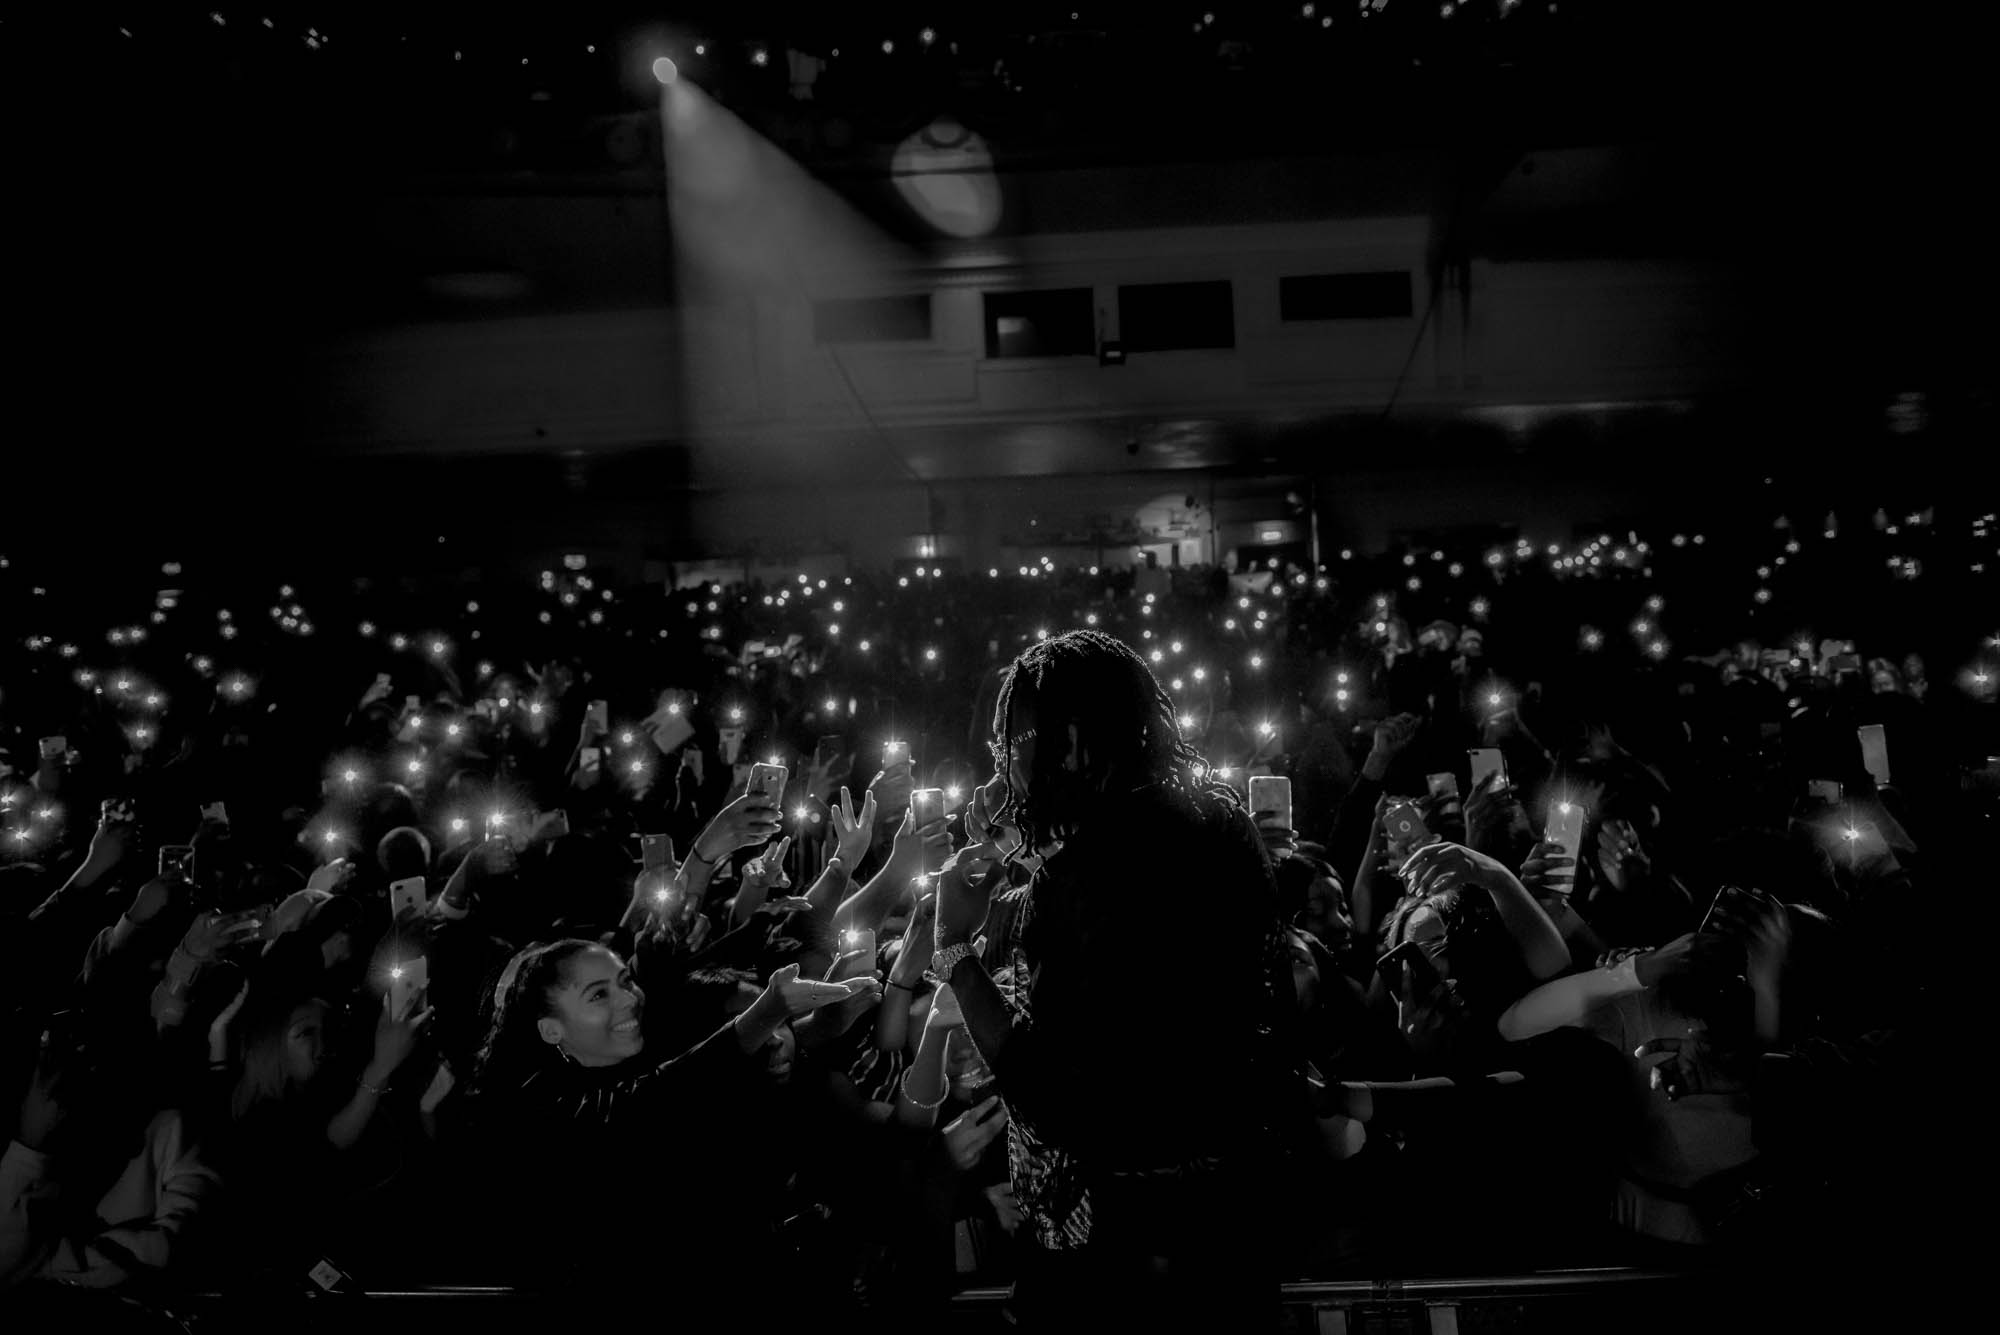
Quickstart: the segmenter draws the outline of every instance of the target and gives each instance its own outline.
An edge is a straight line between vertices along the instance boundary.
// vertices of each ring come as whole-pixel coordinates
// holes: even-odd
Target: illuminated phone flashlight
[[[640,759],[636,759],[630,762],[629,770],[632,774],[637,775],[643,774],[645,769],[645,762]]]
[[[1183,689],[1185,684],[1183,679],[1177,677],[1171,680],[1170,685],[1171,690],[1178,692]]]
[[[728,711],[728,715],[732,723],[741,723],[744,719],[744,710],[740,707],[733,707]]]
[[[115,690],[121,694],[129,691],[132,686],[131,680],[127,678],[120,678],[115,681],[114,686]]]
[[[948,800],[953,803],[957,803],[961,799],[963,790],[959,787],[953,786],[946,789],[946,795]]]
[[[227,691],[233,695],[240,696],[246,693],[248,689],[248,682],[240,676],[231,679],[226,686]]]
[[[1501,693],[1497,692],[1493,692],[1488,695],[1489,704],[1495,707],[1500,706],[1503,701],[1503,697]]]
[[[390,641],[392,649],[400,651],[406,648],[408,644],[407,637],[397,634],[392,637]]]
[[[149,707],[158,707],[162,702],[162,697],[156,693],[145,697],[144,703]]]
[[[1205,668],[1198,666],[1192,670],[1193,679],[1197,682],[1201,682],[1206,680],[1207,674]]]
[[[1257,731],[1260,736],[1268,738],[1274,734],[1276,730],[1274,724],[1268,720],[1263,720],[1257,726]]]
[[[1336,702],[1344,706],[1350,698],[1350,691],[1346,688],[1338,688],[1335,693]]]
[[[938,658],[939,654],[937,649],[933,647],[927,647],[924,652],[924,657],[927,662],[935,662]]]
[[[620,735],[621,744],[629,746],[633,744],[635,740],[635,734],[629,730],[625,730]]]
[[[1149,653],[1150,660],[1156,664],[1164,663],[1165,652],[1156,648]]]
[[[869,652],[871,648],[870,640],[864,639],[859,642],[858,648],[861,652],[865,653]]]
[[[1567,816],[1573,809],[1573,804],[1567,801],[1563,801],[1558,804],[1558,810],[1562,815]]]
[[[432,641],[430,645],[430,652],[433,657],[442,658],[447,653],[447,647],[446,642],[440,639]]]
[[[1196,720],[1194,716],[1190,714],[1184,714],[1179,717],[1179,725],[1184,730],[1191,730],[1195,727]]]
[[[399,980],[403,975],[403,968],[399,965],[393,965],[389,970],[389,974],[392,980]]]
[[[512,698],[503,696],[496,700],[497,707],[504,710],[511,708],[513,703]]]
[[[530,704],[529,711],[531,715],[538,716],[544,712],[544,704],[540,701],[535,701]]]
[[[824,701],[824,710],[828,713],[833,713],[838,711],[839,703],[837,699],[833,698],[829,698]]]
[[[794,810],[794,816],[797,821],[804,822],[807,818],[809,813],[808,808],[804,806],[800,806]]]
[[[151,736],[151,730],[144,725],[140,725],[133,730],[133,735],[136,740],[145,741]]]
[[[929,874],[922,874],[914,878],[914,883],[920,892],[928,889],[932,878]]]
[[[322,840],[323,844],[330,846],[338,842],[340,838],[338,831],[333,829],[328,829],[322,833]]]
[[[407,762],[406,767],[407,772],[413,775],[421,774],[424,768],[423,762],[419,759],[413,758]]]
[[[1601,647],[1603,640],[1602,633],[1593,628],[1584,631],[1582,635],[1582,643],[1586,648],[1594,650]]]
[[[664,905],[667,903],[669,896],[669,889],[666,887],[662,887],[654,891],[653,898],[657,904]]]
[[[450,830],[454,833],[463,833],[468,827],[468,823],[466,819],[462,817],[453,817],[450,822]]]
[[[462,726],[455,721],[447,725],[446,731],[448,736],[457,737],[461,735],[462,731]]]

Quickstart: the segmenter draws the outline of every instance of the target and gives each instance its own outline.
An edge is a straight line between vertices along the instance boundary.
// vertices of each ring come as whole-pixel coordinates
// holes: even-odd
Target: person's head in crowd
[[[1438,979],[1438,988],[1426,992],[1420,981],[1407,1002],[1421,1017],[1404,1028],[1412,1050],[1420,1061],[1437,1067],[1451,1064],[1467,1042],[1481,1036],[1480,1023],[1493,1018],[1532,984],[1523,961],[1487,896],[1455,887],[1420,898],[1408,896],[1395,907],[1382,935],[1384,954],[1412,944],[1428,962],[1428,971]],[[1398,980],[1388,979],[1393,990]]]
[[[609,948],[588,939],[567,938],[529,946],[516,954],[503,971],[494,992],[494,1007],[486,1041],[477,1059],[474,1085],[484,1093],[504,1094],[541,1070],[568,1065],[586,1069],[609,1068],[639,1055],[648,1043],[643,1026],[646,1000],[627,963]]]
[[[377,843],[375,853],[377,865],[385,878],[392,881],[425,876],[431,867],[431,850],[429,841],[415,826],[403,825],[390,830]]]
[[[238,1121],[261,1109],[290,1104],[304,1092],[325,1065],[331,1051],[334,1011],[323,995],[277,985],[278,972],[264,968],[252,986],[252,1002],[237,1022],[242,1037],[239,1073],[231,1097],[231,1115]]]
[[[1869,660],[1868,668],[1871,693],[1878,695],[1899,694],[1903,691],[1902,674],[1890,660],[1880,657]]]
[[[1030,849],[1040,849],[1084,821],[1108,794],[1122,795],[1149,785],[1184,798],[1199,792],[1233,803],[1233,794],[1220,783],[1204,785],[1194,776],[1199,757],[1181,735],[1175,707],[1140,656],[1126,644],[1098,632],[1079,629],[1038,642],[1017,656],[994,712],[992,749],[998,773],[1006,781],[1007,797],[998,819],[1020,827]]]
[[[1418,646],[1421,651],[1449,656],[1454,650],[1459,639],[1459,628],[1451,622],[1440,619],[1426,624],[1418,634]]]
[[[369,795],[361,816],[362,829],[359,834],[367,848],[377,845],[387,833],[400,827],[416,827],[421,819],[418,804],[410,790],[399,783],[385,782],[375,786]]]
[[[1342,881],[1332,865],[1316,853],[1301,849],[1278,861],[1275,870],[1281,914],[1286,922],[1299,925],[1333,947],[1353,936],[1354,930]]]
[[[1485,635],[1478,627],[1467,627],[1458,638],[1458,648],[1460,655],[1470,660],[1483,657]]]

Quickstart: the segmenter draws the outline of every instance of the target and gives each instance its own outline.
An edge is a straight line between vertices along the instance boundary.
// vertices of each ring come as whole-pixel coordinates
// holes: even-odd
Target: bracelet
[[[357,1084],[360,1088],[377,1096],[386,1095],[393,1086],[385,1085],[380,1088],[370,1085],[365,1080],[357,1078]]]
[[[909,1089],[909,1078],[916,1072],[913,1068],[905,1073],[901,1085],[903,1095],[916,1108],[923,1111],[934,1111],[945,1103],[950,1098],[950,1082],[946,1080],[944,1090],[934,1102],[926,1103],[917,1098]]]
[[[914,995],[921,990],[914,985],[905,984],[890,978],[887,985],[893,988],[899,988],[910,992]]]

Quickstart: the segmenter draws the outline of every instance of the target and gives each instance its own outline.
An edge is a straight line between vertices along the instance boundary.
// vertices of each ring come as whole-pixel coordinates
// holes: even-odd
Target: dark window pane
[[[1096,327],[1093,291],[1090,287],[1028,292],[990,293],[984,297],[987,356],[995,358],[1094,355],[1096,351]]]
[[[1280,280],[1281,319],[1285,321],[1398,318],[1412,315],[1412,285],[1409,271],[1287,277]]]
[[[1230,281],[1217,281],[1126,286],[1120,288],[1120,339],[1129,353],[1181,349],[1226,348],[1234,347],[1233,295]]]
[[[818,343],[893,341],[925,341],[931,338],[931,300],[927,293],[911,296],[829,300],[814,303],[814,337]]]

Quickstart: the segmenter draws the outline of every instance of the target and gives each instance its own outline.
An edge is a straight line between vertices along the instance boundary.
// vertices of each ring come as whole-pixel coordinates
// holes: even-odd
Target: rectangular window
[[[1409,271],[1380,272],[1287,277],[1280,280],[1281,319],[1288,322],[1357,319],[1408,318],[1413,312],[1412,281]]]
[[[988,293],[984,297],[986,355],[990,358],[1006,358],[1093,355],[1097,352],[1094,295],[1090,287],[1040,291]]]
[[[1234,348],[1233,290],[1229,280],[1211,281],[1122,286],[1119,290],[1120,338],[1128,353],[1184,349]]]
[[[931,338],[931,299],[928,293],[908,296],[828,300],[815,302],[813,308],[815,341],[822,344],[871,342],[926,341]]]

